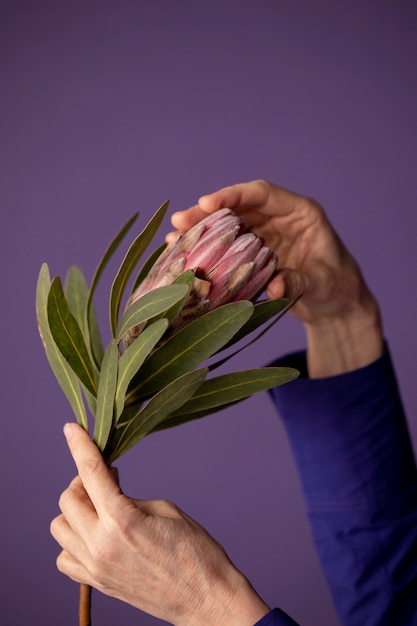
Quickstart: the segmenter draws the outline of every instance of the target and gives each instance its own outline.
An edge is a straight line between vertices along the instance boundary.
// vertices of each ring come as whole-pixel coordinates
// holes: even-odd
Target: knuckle
[[[167,500],[161,499],[154,501],[155,509],[160,515],[170,517],[178,517],[182,514],[179,508],[174,502]]]
[[[89,572],[91,576],[95,582],[95,586],[102,588],[102,589],[106,587],[106,578],[105,574],[106,570],[102,567],[100,563],[93,561],[89,568]]]
[[[106,569],[116,556],[116,550],[112,549],[110,541],[106,540],[106,537],[102,537],[100,533],[95,539],[90,546],[90,552],[92,559],[93,567],[97,570],[97,574]]]
[[[65,564],[66,559],[65,558],[65,554],[63,550],[58,556],[56,559],[56,566],[59,572],[64,573],[65,575],[66,571]]]
[[[58,505],[61,511],[63,511],[66,507],[68,503],[72,498],[72,489],[73,488],[69,487],[67,489],[62,492],[60,496],[58,501]]]
[[[58,529],[59,523],[59,518],[57,517],[53,519],[50,524],[50,533],[54,538],[56,535],[56,533]]]
[[[83,470],[84,474],[94,477],[99,473],[102,467],[103,462],[101,458],[91,457],[84,461],[83,466]]]

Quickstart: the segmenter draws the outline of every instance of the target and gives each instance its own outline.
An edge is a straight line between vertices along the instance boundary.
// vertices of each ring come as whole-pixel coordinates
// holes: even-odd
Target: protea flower
[[[39,330],[49,363],[73,410],[78,423],[89,431],[89,415],[94,417],[93,439],[109,465],[149,434],[199,419],[244,400],[254,394],[293,380],[299,374],[293,369],[277,367],[259,368],[213,375],[213,371],[240,352],[242,346],[210,366],[203,364],[223,349],[238,342],[268,322],[267,330],[291,305],[286,299],[252,303],[262,291],[276,268],[277,259],[258,237],[248,231],[242,220],[227,209],[219,211],[199,223],[166,248],[153,263],[147,261],[140,271],[124,314],[120,315],[121,303],[131,277],[166,214],[169,202],[165,202],[131,244],[113,280],[109,295],[109,306],[111,338],[105,348],[103,344],[93,300],[98,283],[108,262],[137,217],[133,216],[113,239],[101,259],[89,285],[80,267],[73,266],[68,270],[64,283],[58,275],[51,280],[48,266],[43,264],[39,274],[36,292],[36,308]],[[91,588],[80,585],[80,626],[91,625],[89,598]],[[123,339],[125,350],[119,348]]]
[[[188,299],[179,316],[172,324],[171,332],[178,330],[197,317],[226,303],[241,300],[254,300],[263,290],[276,268],[277,258],[258,236],[249,231],[242,219],[226,207],[208,216],[167,246],[150,270],[146,277],[129,299],[126,308],[134,303],[146,293],[158,287],[169,285],[182,273],[188,270],[194,270],[194,282]],[[139,334],[145,324],[132,327],[123,339],[126,348]]]

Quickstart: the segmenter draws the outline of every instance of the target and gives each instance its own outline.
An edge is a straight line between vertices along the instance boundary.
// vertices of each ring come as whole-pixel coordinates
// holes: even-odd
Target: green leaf
[[[273,317],[287,309],[289,304],[289,300],[285,298],[274,300],[265,300],[255,304],[253,313],[251,317],[245,324],[223,348],[226,349],[236,343],[268,321]]]
[[[99,329],[96,313],[93,303],[91,303],[86,309],[86,316],[88,316],[88,321],[87,325],[88,329],[88,335],[90,339],[90,349],[92,357],[98,368],[100,368],[101,363],[104,353],[103,343],[102,342]]]
[[[97,389],[95,372],[86,346],[82,332],[75,318],[71,312],[63,291],[60,278],[56,277],[52,282],[48,297],[47,307],[47,311],[49,326],[54,340],[64,357],[88,391],[97,397]]]
[[[125,426],[116,430],[115,436],[112,442],[112,450],[109,461],[113,461],[132,447],[141,439],[155,428],[165,417],[178,408],[192,396],[201,384],[207,374],[207,368],[203,368],[195,371],[189,372],[175,380],[161,390],[151,398],[146,406]]]
[[[65,282],[65,294],[71,311],[78,323],[84,335],[87,347],[89,351],[90,357],[99,369],[104,353],[94,306],[92,302],[88,305],[89,293],[89,288],[82,270],[76,266],[72,266],[67,272]],[[89,315],[89,321],[87,321],[87,315]]]
[[[93,297],[99,281],[106,266],[127,233],[137,218],[139,213],[135,213],[128,221],[119,232],[109,245],[99,263],[95,271],[90,287],[86,303],[86,308],[85,317],[88,321],[89,329],[89,336],[91,347],[91,351],[97,364],[100,365],[103,354],[103,350],[98,331],[98,327],[93,305]]]
[[[153,318],[153,322],[154,321],[159,318],[166,318],[170,326],[181,312],[187,300],[194,282],[194,270],[187,270],[179,275],[170,285],[183,285],[187,287],[182,298],[181,298],[172,306],[158,315]]]
[[[166,201],[158,210],[144,229],[132,243],[121,265],[113,282],[110,297],[110,324],[112,331],[114,337],[116,333],[117,322],[120,305],[124,290],[131,275],[143,253],[149,244],[159,227],[164,217],[168,207],[168,201]]]
[[[151,355],[144,364],[138,376],[133,379],[131,388],[128,392],[128,398],[134,400],[138,397],[146,397],[193,368],[212,355],[234,335],[249,318],[253,310],[253,305],[247,301],[241,301],[227,304],[207,313],[191,322],[184,328],[176,333]]]
[[[168,326],[168,321],[164,318],[151,324],[141,333],[125,351],[120,358],[119,363],[119,374],[116,395],[115,408],[115,421],[117,422],[123,410],[127,388],[134,375],[136,374],[151,351],[163,335]]]
[[[189,291],[187,285],[169,285],[154,289],[140,297],[137,301],[130,305],[122,317],[117,328],[116,339],[119,343],[122,338],[129,329],[162,313],[184,298]]]
[[[295,304],[299,298],[294,299],[296,300],[290,301],[286,299],[281,299],[273,302],[278,302],[276,314],[272,316],[272,321],[257,334],[256,336],[233,352],[216,362],[210,365],[210,372],[216,369],[257,341],[260,338],[282,318],[285,313]],[[250,319],[247,327],[249,332],[251,332],[271,317],[270,313],[273,311],[273,307],[268,307],[268,300],[263,303],[258,303],[263,305],[253,324],[253,328]],[[229,347],[236,342],[232,340],[225,346],[225,348]],[[248,333],[242,331],[242,333],[238,340]]]
[[[47,302],[51,284],[48,266],[43,264],[40,271],[37,284],[36,295],[36,308],[39,331],[45,349],[46,355],[52,370],[61,388],[68,400],[71,406],[78,423],[86,430],[88,430],[88,426],[85,406],[82,397],[79,381],[71,368],[64,359],[54,340],[49,327],[47,312]]]
[[[135,280],[134,281],[131,293],[133,293],[143,281],[148,274],[151,268],[152,268],[156,261],[167,246],[168,244],[164,243],[156,249],[150,256],[144,264],[140,270]]]
[[[118,350],[117,343],[112,339],[107,347],[103,358],[98,385],[96,414],[95,419],[95,425],[93,439],[100,451],[104,451],[113,422],[115,397],[118,368]]]
[[[270,368],[261,368],[231,373],[204,381],[193,396],[177,410],[169,415],[167,419],[159,423],[155,431],[180,425],[190,421],[204,417],[234,405],[257,393],[289,382],[297,378],[299,373],[296,369],[272,367]]]
[[[206,380],[200,387],[194,396],[184,405],[180,408],[182,413],[189,413],[212,409],[223,404],[228,404],[253,395],[257,393],[283,384],[293,380],[299,375],[298,371],[290,368],[276,367],[265,367],[229,373]]]
[[[237,404],[247,399],[247,397],[244,397],[239,400],[208,409],[203,410],[191,413],[182,413],[181,411],[177,411],[175,417],[168,416],[164,421],[160,423],[150,432],[147,434],[149,435],[155,432],[183,425],[183,424],[200,419],[224,410]]]
[[[82,392],[85,399],[92,415],[95,417],[96,413],[97,405],[97,398],[92,394],[84,387],[82,387]]]
[[[71,266],[66,274],[64,286],[64,291],[70,309],[84,334],[85,330],[85,311],[88,294],[88,286],[82,270],[76,266]]]

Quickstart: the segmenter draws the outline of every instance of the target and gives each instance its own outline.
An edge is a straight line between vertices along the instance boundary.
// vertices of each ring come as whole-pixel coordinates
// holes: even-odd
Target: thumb
[[[94,444],[89,435],[82,427],[75,423],[69,423],[64,426],[64,434],[66,438],[68,446],[77,468],[79,476],[87,493],[95,508],[99,517],[106,513],[109,507],[116,497],[121,495],[121,491],[118,484],[117,474],[106,465],[102,456],[96,445]]]

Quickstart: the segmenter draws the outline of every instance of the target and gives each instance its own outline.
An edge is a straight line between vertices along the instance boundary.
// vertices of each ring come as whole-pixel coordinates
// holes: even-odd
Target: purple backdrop
[[[76,624],[78,587],[55,570],[56,545],[49,534],[49,522],[57,513],[57,497],[75,473],[60,430],[72,414],[48,366],[37,333],[34,308],[35,283],[41,262],[48,261],[52,274],[62,274],[75,262],[90,276],[103,249],[119,227],[138,208],[142,213],[142,225],[167,197],[174,211],[191,205],[199,195],[227,184],[262,177],[318,198],[358,259],[383,308],[386,332],[394,357],[415,443],[417,436],[415,412],[416,297],[417,95],[417,7],[414,1],[349,2],[326,0],[212,2],[127,0],[88,2],[2,0],[0,12],[1,70],[0,130],[3,327],[1,472],[3,503],[1,509],[2,625]],[[139,497],[171,499],[206,526],[224,545],[267,602],[284,608],[305,626],[338,625],[313,549],[297,480],[283,429],[266,393],[239,407],[187,426],[151,437],[118,463],[125,492]],[[302,329],[289,317],[279,325],[273,339],[263,340],[241,357],[241,367],[263,364],[278,355],[305,345]],[[96,626],[161,623],[121,603],[95,593],[94,622]],[[104,292],[98,305],[105,319]]]

